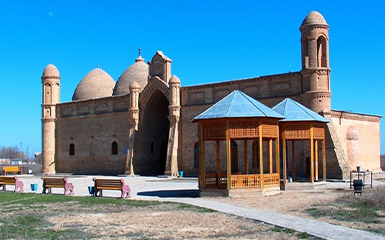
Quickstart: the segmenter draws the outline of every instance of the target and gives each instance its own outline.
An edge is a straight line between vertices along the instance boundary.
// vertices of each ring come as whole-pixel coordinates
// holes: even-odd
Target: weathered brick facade
[[[159,50],[147,64],[140,56],[136,60],[122,75],[114,87],[108,74],[98,69],[91,71],[78,85],[72,102],[60,103],[60,74],[53,65],[47,66],[42,76],[43,84],[43,173],[62,172],[84,174],[158,174],[177,175],[179,170],[183,170],[186,175],[198,175],[197,160],[197,147],[198,137],[197,124],[191,122],[193,118],[234,90],[238,89],[270,107],[289,97],[332,120],[326,126],[326,144],[327,176],[334,178],[347,178],[349,171],[360,165],[363,169],[380,170],[380,146],[379,125],[380,117],[331,110],[331,103],[328,26],[322,15],[312,11],[305,19],[300,27],[301,35],[301,49],[302,71],[280,74],[202,85],[182,87],[179,79],[171,74],[171,60]],[[305,141],[295,144],[296,156],[296,174],[306,177],[309,154],[309,143]],[[243,141],[236,141],[239,156],[238,169],[243,170]],[[206,158],[215,158],[215,143],[208,143],[206,147]],[[248,148],[248,159],[252,160],[252,148]],[[225,159],[225,152],[221,152],[221,159]],[[292,164],[288,163],[288,175]],[[217,167],[208,165],[208,169]]]

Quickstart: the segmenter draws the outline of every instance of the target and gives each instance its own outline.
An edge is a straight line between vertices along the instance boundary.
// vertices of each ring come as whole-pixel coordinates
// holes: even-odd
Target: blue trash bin
[[[31,186],[31,191],[36,192],[38,187],[38,184],[34,183],[32,183]]]
[[[88,186],[88,190],[90,195],[94,195],[95,190],[94,186]]]
[[[182,177],[183,177],[183,171],[179,171],[179,176]]]

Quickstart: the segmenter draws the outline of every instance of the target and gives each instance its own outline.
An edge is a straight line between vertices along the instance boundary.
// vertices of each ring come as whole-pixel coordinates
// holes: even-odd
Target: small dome
[[[45,68],[43,72],[42,78],[43,77],[59,77],[59,72],[57,68],[52,64],[48,64]]]
[[[110,75],[100,68],[96,68],[87,74],[80,82],[77,86],[73,95],[72,100],[92,99],[112,96],[112,92],[115,86],[115,82]]]
[[[178,84],[179,83],[180,85],[181,82],[179,78],[175,75],[173,75],[169,81],[169,84]]]
[[[140,91],[142,91],[147,84],[148,82],[149,72],[149,68],[148,64],[144,62],[144,59],[140,56],[136,59],[135,63],[128,67],[119,78],[117,82],[113,91],[113,95],[122,95],[130,93],[129,89],[130,85],[135,81],[139,86],[140,87]]]
[[[132,89],[140,89],[140,85],[135,81],[134,81],[130,84],[129,88]]]
[[[303,27],[309,25],[328,25],[326,21],[322,15],[318,12],[316,11],[312,11],[306,16],[301,25],[301,27]]]

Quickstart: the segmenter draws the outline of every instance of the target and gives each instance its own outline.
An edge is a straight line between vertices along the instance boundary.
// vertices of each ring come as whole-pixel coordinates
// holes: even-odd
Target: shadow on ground
[[[199,191],[200,190],[160,190],[158,191],[154,191],[138,192],[137,195],[142,196],[160,197],[165,198],[176,198],[181,197],[185,198],[186,197],[195,198],[200,196]]]

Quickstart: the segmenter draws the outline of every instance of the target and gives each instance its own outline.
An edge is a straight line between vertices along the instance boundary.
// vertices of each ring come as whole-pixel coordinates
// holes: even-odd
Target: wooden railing
[[[221,174],[220,178],[219,178],[217,173],[213,173],[207,174],[206,172],[205,178],[206,182],[206,186],[218,186],[222,184],[227,184],[227,175],[224,173]]]
[[[263,187],[267,187],[278,186],[280,185],[280,178],[278,173],[271,174],[263,174],[263,180],[261,181],[261,174],[243,174],[231,175],[231,188],[260,188],[262,187],[261,183],[263,182]],[[211,173],[205,175],[205,179],[206,187],[210,188],[211,187],[219,186],[227,183],[227,175],[224,173],[222,173],[220,179],[217,173]]]
[[[261,175],[257,174],[251,174],[247,175],[231,175],[231,188],[261,188]],[[279,186],[280,183],[279,174],[275,173],[276,174],[264,174],[263,177],[263,187]]]

